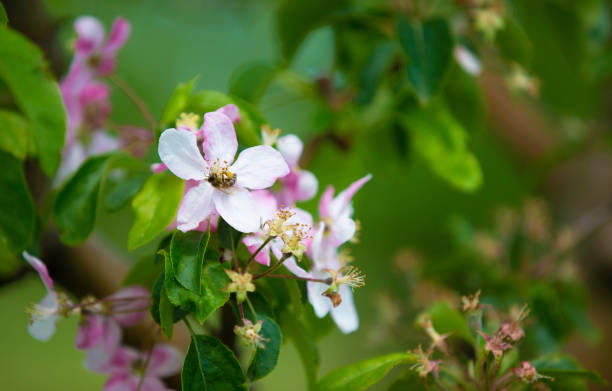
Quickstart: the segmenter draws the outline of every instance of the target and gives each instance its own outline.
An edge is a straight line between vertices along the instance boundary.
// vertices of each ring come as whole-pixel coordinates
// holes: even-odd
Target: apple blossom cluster
[[[139,286],[128,286],[107,297],[100,299],[86,297],[76,303],[62,292],[57,292],[44,262],[24,251],[23,257],[37,272],[47,290],[45,297],[37,304],[31,306],[28,310],[30,317],[29,332],[35,338],[41,341],[48,341],[55,332],[56,324],[60,317],[80,316],[75,343],[76,348],[86,352],[85,366],[89,371],[109,375],[108,379],[104,386],[104,391],[121,390],[132,390],[163,391],[168,389],[160,379],[180,372],[182,354],[173,346],[165,344],[157,344],[147,352],[138,351],[128,346],[122,345],[122,327],[131,327],[141,323],[150,306],[150,293],[146,288]]]
[[[463,296],[461,308],[467,324],[470,329],[470,335],[474,345],[473,356],[466,360],[454,349],[455,345],[450,343],[449,338],[458,334],[458,332],[440,334],[436,329],[429,314],[422,315],[418,321],[419,326],[423,328],[431,341],[430,345],[425,349],[420,345],[413,351],[416,361],[411,367],[426,384],[430,384],[434,389],[447,390],[461,390],[467,385],[480,389],[502,390],[519,389],[524,385],[539,385],[541,389],[547,389],[547,382],[554,379],[538,373],[534,365],[528,361],[517,362],[516,358],[509,356],[510,351],[518,349],[518,345],[525,336],[523,323],[529,312],[526,306],[512,308],[509,314],[498,313],[491,307],[480,303],[480,290],[473,295]],[[494,332],[488,332],[493,328]]]
[[[296,202],[309,200],[317,193],[318,182],[314,174],[299,167],[298,163],[303,150],[303,142],[294,134],[280,136],[280,130],[271,130],[266,125],[262,129],[262,138],[265,144],[244,149],[236,157],[238,146],[234,123],[241,120],[236,105],[227,105],[215,111],[203,114],[202,127],[198,127],[200,117],[192,113],[182,113],[175,128],[166,129],[160,136],[158,151],[162,162],[152,167],[154,173],[167,169],[186,182],[185,192],[176,217],[176,227],[181,231],[214,229],[220,217],[237,231],[244,234],[242,241],[256,262],[269,268],[261,275],[252,276],[247,269],[251,260],[242,268],[227,272],[232,281],[226,290],[236,294],[239,303],[244,301],[248,293],[256,290],[253,281],[283,266],[298,279],[306,280],[309,300],[318,316],[323,317],[329,313],[342,331],[348,333],[357,329],[359,323],[352,296],[352,289],[364,285],[364,276],[357,268],[349,264],[350,258],[338,249],[357,235],[358,225],[352,217],[351,198],[372,176],[366,175],[335,196],[333,187],[328,187],[322,195],[319,204],[319,221],[315,222],[308,212],[296,206]],[[304,253],[312,263],[308,269],[299,265]],[[271,265],[272,258],[277,260]]]
[[[61,164],[54,181],[57,186],[74,173],[88,157],[101,154],[121,148],[125,149],[138,156],[144,154],[144,148],[154,140],[150,130],[135,126],[119,126],[119,137],[109,132],[108,121],[111,110],[110,89],[103,79],[113,77],[116,66],[118,52],[128,39],[130,32],[130,23],[121,17],[116,19],[106,40],[104,27],[98,19],[90,16],[82,16],[75,21],[74,26],[77,36],[74,42],[74,56],[68,73],[60,83],[60,88],[67,115],[67,129]]]

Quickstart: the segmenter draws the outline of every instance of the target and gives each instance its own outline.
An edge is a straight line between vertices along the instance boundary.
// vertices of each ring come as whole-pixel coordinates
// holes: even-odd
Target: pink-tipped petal
[[[82,145],[79,141],[66,146],[62,154],[62,160],[53,181],[53,187],[56,188],[75,173],[86,158],[86,152]]]
[[[264,242],[264,240],[254,235],[247,235],[241,240],[245,245],[250,253],[254,254]],[[255,257],[255,261],[265,266],[270,266],[270,253],[269,244],[261,250]]]
[[[298,201],[306,201],[312,199],[316,194],[318,190],[318,180],[312,172],[305,170],[301,170],[297,173],[298,177],[295,190],[295,199]]]
[[[228,165],[233,162],[238,146],[236,135],[231,119],[224,114],[217,112],[209,112],[204,115],[204,121],[202,127],[204,140],[202,146],[205,158],[211,165],[218,160],[221,165]]]
[[[151,299],[150,298],[151,295],[148,289],[142,286],[135,285],[126,287],[106,298],[112,300],[113,306],[112,304],[113,317],[121,326],[128,327],[138,324],[146,314],[150,306]]]
[[[230,167],[230,171],[237,175],[236,182],[238,186],[245,187],[251,189],[264,189],[273,185],[277,178],[285,176],[289,173],[289,167],[279,152],[270,146],[257,146],[242,150],[234,164]]]
[[[333,219],[337,218],[350,203],[351,200],[355,193],[366,183],[371,179],[372,175],[369,174],[354,182],[346,189],[337,195],[332,202],[328,210],[330,215]]]
[[[278,210],[278,207],[276,199],[273,194],[266,190],[256,190],[250,192],[257,205],[263,222],[264,222],[273,218]]]
[[[177,215],[177,228],[182,231],[185,232],[195,229],[208,217],[214,212],[213,195],[215,191],[213,186],[211,186],[207,181],[202,181],[196,186],[188,190],[186,194],[183,197]]]
[[[88,155],[98,155],[117,150],[120,148],[120,142],[118,138],[111,135],[105,131],[101,130],[93,133]]]
[[[96,315],[88,316],[81,320],[78,327],[76,337],[75,344],[77,349],[84,350],[90,349],[98,343],[103,334],[103,317]]]
[[[127,370],[123,371],[118,371],[114,372],[111,376],[105,383],[102,390],[105,391],[134,391],[136,388],[137,390],[139,378]]]
[[[163,163],[152,163],[150,167],[151,171],[155,174],[165,171],[168,169],[166,165]]]
[[[21,254],[27,262],[36,270],[40,277],[43,283],[49,292],[53,291],[54,284],[49,274],[45,264],[39,259],[29,254],[29,253],[25,251]]]
[[[53,291],[49,291],[45,297],[41,301],[38,305],[38,310],[48,313],[41,316],[37,316],[28,326],[28,330],[32,337],[40,341],[45,342],[49,340],[54,333],[56,328],[56,324],[58,320],[57,309],[58,309],[57,294]]]
[[[172,129],[172,128],[164,131],[161,135],[159,141],[158,153],[162,161],[173,174],[183,179],[201,180],[207,177],[208,173],[208,166],[201,155],[197,145],[197,139],[194,133],[188,131]]]
[[[339,289],[339,293],[342,299],[341,305],[331,309],[331,314],[332,318],[342,332],[346,334],[350,333],[358,329],[359,325],[359,320],[353,299],[353,294],[351,288],[346,285],[341,285]]]
[[[321,219],[324,219],[330,217],[330,207],[332,203],[333,199],[334,190],[333,186],[329,185],[321,196],[319,203],[319,214]]]
[[[147,376],[161,377],[161,378],[177,374],[181,369],[183,355],[173,346],[166,344],[158,344],[154,347],[147,372]]]
[[[234,104],[229,104],[220,108],[215,111],[217,113],[221,113],[227,116],[233,123],[237,123],[240,122],[241,118],[239,112],[239,108]]]
[[[213,201],[218,214],[231,226],[240,232],[249,233],[257,231],[259,228],[262,220],[257,208],[257,204],[248,190],[237,186],[233,186],[226,191],[215,190],[213,194]]]
[[[303,143],[296,135],[291,134],[281,137],[277,141],[277,147],[280,152],[290,167],[296,167],[303,150]]]
[[[96,345],[89,349],[88,348],[85,366],[89,371],[99,373],[109,373],[113,370],[114,366],[112,361],[115,354],[120,345],[121,337],[122,334],[120,326],[111,318],[106,317],[103,321],[103,331],[102,336]]]
[[[105,51],[110,54],[111,53],[113,54],[124,45],[128,38],[130,34],[131,28],[129,21],[124,18],[120,17],[116,18],[111,29],[107,42],[105,46]]]
[[[77,40],[75,46],[76,53],[79,55],[86,55],[99,48],[102,44],[105,34],[104,28],[100,21],[94,17],[90,16],[82,16],[75,20],[74,27],[77,34]]]

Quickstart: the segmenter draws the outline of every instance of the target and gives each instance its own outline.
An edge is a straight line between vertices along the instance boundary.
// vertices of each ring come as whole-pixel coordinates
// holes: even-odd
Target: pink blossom
[[[231,119],[224,114],[217,112],[205,113],[202,129],[204,140],[202,146],[204,158],[198,147],[196,134],[182,129],[166,129],[160,137],[158,152],[162,161],[173,174],[185,180],[193,180],[199,183],[183,196],[177,217],[177,228],[182,231],[192,230],[213,213],[219,214],[229,225],[242,232],[254,232],[259,228],[260,222],[258,207],[249,190],[269,188],[277,178],[288,175],[289,169],[279,152],[268,146],[256,146],[243,150],[234,161],[238,145],[235,131]]]
[[[319,214],[321,219],[325,224],[324,228],[326,236],[330,238],[334,246],[339,246],[352,238],[356,231],[356,224],[352,217],[353,210],[351,204],[351,200],[355,193],[366,183],[371,179],[371,174],[367,175],[351,184],[348,188],[341,192],[334,198],[333,196],[334,188],[330,185],[322,195],[319,204]]]
[[[58,294],[54,289],[54,284],[44,263],[39,259],[24,251],[22,255],[27,262],[36,270],[47,291],[47,293],[41,301],[31,309],[31,320],[28,329],[29,333],[35,338],[41,341],[48,341],[54,333],[59,316],[60,305],[58,299]]]
[[[87,350],[97,345],[101,337],[110,330],[108,328],[116,328],[115,323],[125,327],[133,326],[139,323],[146,314],[150,304],[150,294],[148,290],[141,286],[128,286],[90,306],[93,308],[86,308],[87,312],[78,327],[76,339],[76,345],[77,349]]]
[[[75,45],[75,55],[70,72],[77,71],[88,72],[103,76],[111,74],[115,70],[117,52],[125,43],[130,33],[130,24],[126,19],[122,18],[115,19],[109,35],[108,40],[105,41],[105,32],[104,28],[99,20],[91,16],[82,16],[77,19],[74,24],[75,31],[77,32],[77,39]]]
[[[298,165],[299,159],[303,150],[303,143],[297,136],[290,134],[279,138],[276,142],[277,148],[282,154],[290,168],[290,173],[286,176],[280,179],[282,187],[278,194],[279,201],[281,205],[288,206],[294,205],[296,201],[306,201],[315,196],[318,188],[318,181],[312,172],[301,169]]]

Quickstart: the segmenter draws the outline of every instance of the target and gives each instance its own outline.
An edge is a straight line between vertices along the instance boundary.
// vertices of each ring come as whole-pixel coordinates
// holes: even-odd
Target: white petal
[[[350,218],[346,216],[341,217],[333,222],[332,231],[335,246],[339,246],[349,240],[353,237],[356,231],[356,223]]]
[[[204,180],[196,186],[188,190],[186,194],[183,197],[177,215],[177,228],[184,232],[195,229],[203,221],[214,211],[214,205],[212,200],[214,189],[214,187]]]
[[[298,265],[295,258],[293,256],[284,261],[283,265],[292,273],[297,276],[303,278],[311,278],[312,276],[311,274],[307,272],[299,266]]]
[[[308,297],[309,301],[313,307],[315,314],[320,318],[324,317],[331,310],[332,306],[330,299],[321,295],[329,288],[326,284],[315,282],[307,282],[307,289]],[[322,275],[323,278],[328,275]]]
[[[454,49],[454,57],[457,62],[466,73],[473,76],[477,76],[481,73],[482,69],[481,63],[475,54],[471,52],[468,48],[463,45],[457,45]]]
[[[202,147],[205,158],[211,164],[217,160],[224,165],[228,165],[233,162],[238,146],[236,135],[231,119],[221,112],[209,112],[204,115],[204,120],[202,128],[204,140]]]
[[[167,344],[157,344],[153,350],[148,369],[148,376],[165,377],[179,373],[181,369],[181,358],[184,356],[174,347]]]
[[[66,146],[62,154],[62,160],[53,181],[53,187],[56,188],[72,175],[86,159],[85,151],[82,145],[78,142],[74,142],[74,143]]]
[[[289,173],[289,167],[279,152],[270,146],[258,146],[245,149],[240,153],[235,163],[230,168],[230,172],[237,174],[237,185],[251,189],[264,189],[273,185],[277,178],[285,176]]]
[[[258,206],[262,220],[265,221],[272,219],[278,210],[278,207],[276,199],[273,194],[266,190],[256,190],[251,192],[251,194]]]
[[[49,340],[54,333],[56,328],[56,324],[58,319],[58,315],[53,315],[43,319],[35,321],[28,325],[28,330],[32,337],[40,341],[45,342]]]
[[[81,16],[74,22],[74,27],[78,35],[78,39],[84,39],[91,43],[93,48],[100,46],[104,39],[105,33],[103,26],[99,20],[92,16]]]
[[[162,161],[173,174],[183,179],[203,180],[207,175],[208,167],[199,150],[197,144],[197,138],[195,134],[185,130],[167,129],[161,135],[159,141],[158,153]]]
[[[260,226],[261,217],[257,208],[257,204],[248,190],[235,186],[224,191],[215,190],[213,194],[213,200],[218,214],[231,226],[240,232],[249,233],[257,231]]]
[[[104,154],[104,153],[116,150],[120,148],[120,144],[119,139],[107,133],[106,131],[101,130],[93,132],[92,139],[89,148],[88,154],[93,155]]]
[[[306,201],[312,199],[316,195],[318,188],[318,180],[312,172],[305,170],[300,170],[298,173],[298,179],[295,197],[297,201]]]
[[[122,333],[121,329],[118,324],[111,318],[105,318],[102,337],[94,347],[88,350],[85,364],[86,368],[90,371],[98,373],[110,373],[113,369],[113,357],[120,345]]]
[[[346,334],[350,333],[358,329],[359,325],[359,321],[353,298],[353,294],[351,288],[343,284],[339,289],[339,294],[341,295],[342,301],[340,305],[331,309],[331,315],[334,321],[342,332]]]
[[[354,182],[346,189],[338,194],[333,200],[329,206],[329,213],[331,218],[334,219],[338,218],[344,211],[345,213],[345,208],[349,207],[352,198],[357,191],[366,183],[371,179],[372,175],[369,174],[365,176]]]
[[[280,152],[290,167],[295,167],[298,163],[298,162],[303,150],[303,143],[296,135],[291,134],[281,137],[277,141],[277,147]]]

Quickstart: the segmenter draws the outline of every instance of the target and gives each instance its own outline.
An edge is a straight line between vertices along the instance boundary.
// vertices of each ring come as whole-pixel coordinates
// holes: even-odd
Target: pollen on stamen
[[[344,267],[341,271],[343,276],[338,277],[337,281],[338,285],[344,284],[349,286],[354,289],[359,288],[365,286],[365,280],[366,274],[361,271],[357,268],[351,265]]]

